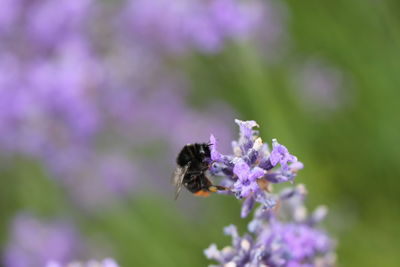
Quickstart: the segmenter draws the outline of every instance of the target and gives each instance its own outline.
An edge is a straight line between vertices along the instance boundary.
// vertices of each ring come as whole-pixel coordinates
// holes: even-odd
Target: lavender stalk
[[[255,121],[236,121],[240,128],[240,134],[239,141],[232,141],[233,155],[223,155],[218,151],[216,139],[212,134],[210,138],[211,152],[210,172],[214,175],[224,176],[222,183],[229,188],[228,194],[244,200],[242,206],[241,217],[247,217],[257,202],[261,204],[255,208],[253,218],[248,225],[248,232],[241,236],[234,224],[224,228],[224,233],[232,237],[232,244],[219,250],[214,243],[204,251],[207,258],[218,262],[217,266],[232,267],[252,267],[258,266],[281,267],[329,267],[335,265],[334,241],[322,230],[316,226],[326,217],[327,209],[321,206],[309,215],[304,203],[307,192],[304,185],[293,186],[285,189],[278,193],[273,193],[271,184],[278,183],[293,182],[298,170],[302,169],[303,165],[295,156],[291,155],[286,147],[278,143],[276,139],[272,140],[272,150],[262,141],[254,127],[258,126]]]

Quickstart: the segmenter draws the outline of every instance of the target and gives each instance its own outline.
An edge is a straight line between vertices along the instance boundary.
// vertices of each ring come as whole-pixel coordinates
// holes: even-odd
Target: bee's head
[[[207,157],[205,158],[209,158],[211,157],[211,153],[210,146],[213,144],[207,143],[203,145],[201,150],[202,156]]]

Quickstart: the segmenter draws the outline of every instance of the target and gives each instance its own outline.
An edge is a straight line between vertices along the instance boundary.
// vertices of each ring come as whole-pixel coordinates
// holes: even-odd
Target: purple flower
[[[213,134],[212,136],[211,134],[210,139],[211,160],[216,161],[218,161],[222,159],[222,155],[218,152],[217,147],[217,141]]]
[[[213,175],[225,177],[221,183],[230,188],[230,192],[234,194],[238,198],[247,198],[244,202],[241,215],[244,217],[248,215],[254,205],[254,201],[261,203],[266,208],[271,208],[275,205],[276,201],[269,193],[269,183],[275,183],[292,182],[298,170],[302,168],[302,164],[297,162],[297,158],[289,153],[286,147],[277,143],[275,139],[273,141],[273,150],[270,152],[267,144],[264,144],[258,134],[253,128],[258,126],[255,121],[247,121],[235,120],[240,129],[238,141],[232,141],[233,154],[224,155],[218,152],[216,138],[212,134],[210,138],[211,150],[211,158],[210,171]],[[280,162],[281,168],[274,168]]]
[[[305,190],[303,185],[298,187],[285,190],[280,194],[279,199],[281,205],[278,209],[270,210],[266,210],[261,206],[256,210],[253,220],[248,224],[249,233],[240,236],[235,226],[231,225],[224,229],[224,233],[232,237],[232,245],[219,250],[214,243],[204,251],[207,258],[215,260],[222,266],[235,266],[239,267],[256,266],[287,267],[299,266],[303,267],[308,266],[319,266],[330,267],[335,265],[334,242],[324,231],[317,228],[317,222],[312,219],[315,213],[327,213],[319,209],[310,216],[305,215],[307,212],[304,206],[304,198]],[[297,214],[301,208],[304,215],[300,218]],[[287,209],[288,206],[293,209]]]
[[[226,104],[214,102],[202,110],[195,110],[186,103],[187,82],[183,74],[166,63],[164,57],[139,40],[126,25],[118,24],[121,12],[125,14],[129,4],[134,10],[133,24],[142,19],[143,24],[137,24],[138,28],[154,27],[162,30],[159,46],[164,47],[163,38],[171,39],[171,46],[180,46],[180,40],[188,40],[181,44],[192,49],[216,37],[217,47],[222,43],[214,22],[207,20],[210,15],[209,4],[202,1],[178,1],[172,4],[166,0],[146,1],[117,1],[115,6],[92,0],[74,0],[58,3],[51,1],[3,0],[0,12],[0,107],[0,155],[20,155],[33,158],[45,167],[50,177],[54,178],[63,186],[73,203],[90,211],[98,211],[118,202],[141,186],[157,187],[166,194],[168,179],[162,185],[156,177],[163,175],[177,153],[174,149],[194,140],[205,140],[211,131],[224,139],[231,139],[231,129],[226,122],[233,112]],[[186,21],[199,20],[205,36],[195,36],[181,23],[182,19]],[[146,183],[136,183],[137,176],[141,178]],[[171,24],[162,24],[170,19]],[[135,38],[133,44],[127,41]],[[166,117],[175,119],[166,121]],[[142,151],[153,151],[147,154]]]
[[[271,183],[292,182],[298,171],[303,168],[303,164],[297,161],[297,158],[289,153],[287,148],[273,139],[271,152],[261,139],[253,128],[258,126],[256,122],[235,120],[240,128],[239,141],[232,141],[233,155],[223,155],[217,149],[216,138],[211,134],[210,141],[212,153],[211,157],[210,172],[214,175],[224,176],[223,182],[229,189],[229,193],[234,194],[238,198],[245,198],[242,205],[241,218],[248,216],[258,201],[260,205],[255,210],[253,218],[248,225],[248,233],[240,236],[235,226],[231,225],[224,229],[224,234],[232,236],[232,245],[219,250],[214,243],[204,251],[207,258],[218,262],[219,266],[252,267],[260,266],[283,267],[331,267],[335,265],[334,242],[323,230],[317,228],[319,223],[323,220],[327,212],[326,208],[322,206],[309,215],[304,203],[307,192],[303,185],[284,189],[278,194],[272,192]],[[281,168],[276,168],[279,162]]]
[[[311,58],[299,66],[295,71],[293,81],[296,92],[304,108],[308,111],[313,113],[318,116],[326,115],[339,109],[348,104],[351,97],[351,88],[347,88],[349,84],[349,78],[342,70],[337,68],[325,60],[318,58]]]
[[[220,251],[219,251],[214,243],[209,248],[204,251],[204,253],[208,259],[212,259],[217,261],[225,266],[244,266],[248,262],[252,255],[251,255],[254,244],[252,237],[250,235],[246,235],[242,237],[239,236],[236,226],[231,225],[224,228],[224,233],[232,237],[232,247],[226,247]]]
[[[254,133],[253,127],[259,127],[259,125],[254,121],[253,120],[249,121],[243,121],[236,119],[235,118],[235,123],[239,125],[240,131],[240,137],[247,140],[251,139],[251,138]]]
[[[308,264],[312,266],[317,262],[319,255],[328,255],[333,246],[332,242],[326,234],[319,230],[303,224],[286,223],[282,223],[275,221],[271,221],[269,231],[264,231],[259,235],[258,246],[263,249],[273,252],[262,260],[268,262],[274,266],[280,266],[281,263],[284,266],[296,266],[293,264]]]
[[[290,162],[296,162],[297,158],[289,153],[286,147],[278,143],[276,139],[273,139],[272,142],[273,149],[270,155],[269,159],[272,165],[272,166],[276,166],[279,162],[282,167],[282,171],[287,171],[289,168],[287,163]]]
[[[251,170],[249,166],[243,159],[240,158],[235,162],[233,172],[238,178],[234,185],[234,193],[237,189],[237,191],[241,197],[248,197],[250,193],[255,192],[259,188],[257,183],[257,179],[263,177],[267,171],[259,167],[255,167]]]
[[[110,258],[106,258],[105,260],[99,261],[91,260],[87,262],[72,262],[67,264],[63,264],[55,261],[51,261],[46,264],[45,267],[66,267],[70,266],[83,267],[90,267],[94,266],[99,267],[117,267],[119,266],[115,260]]]
[[[127,156],[119,154],[107,155],[93,155],[91,154],[79,164],[77,164],[71,169],[66,170],[61,174],[63,178],[61,182],[69,191],[72,202],[88,211],[100,211],[115,204],[124,199],[132,192],[136,189],[136,181],[138,176],[138,169],[135,164],[128,160]]]
[[[2,8],[0,10],[0,37],[4,31],[5,32],[9,31],[11,27],[16,21],[18,17],[19,13],[21,9],[22,0],[2,0],[1,3]]]
[[[12,267],[44,266],[50,260],[54,260],[61,263],[65,263],[79,256],[82,251],[83,247],[82,243],[79,239],[78,234],[72,225],[61,221],[47,222],[41,221],[27,214],[20,214],[15,219],[12,226],[10,240],[4,251],[4,266]]]
[[[45,0],[43,1],[36,1],[31,7],[27,16],[28,33],[32,39],[36,40],[47,46],[48,45],[54,46],[57,43],[61,43],[66,39],[84,33],[85,19],[89,18],[90,6],[91,0],[72,0],[59,3],[53,1]]]
[[[130,1],[124,17],[125,20],[133,32],[132,36],[135,36],[134,41],[143,43],[147,46],[163,51],[175,53],[182,53],[193,50],[197,50],[207,53],[212,53],[219,52],[227,41],[241,39],[251,35],[259,25],[264,22],[261,18],[262,12],[256,12],[264,7],[263,3],[259,1],[216,0],[210,1],[193,0],[189,1],[179,0],[172,2],[164,0],[156,0],[152,1],[142,0]]]

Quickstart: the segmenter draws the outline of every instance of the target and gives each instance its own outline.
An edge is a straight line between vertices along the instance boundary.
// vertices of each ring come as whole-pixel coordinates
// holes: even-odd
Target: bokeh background
[[[233,118],[256,120],[260,125],[261,135],[266,142],[275,137],[306,165],[295,180],[306,185],[309,192],[308,204],[311,208],[323,203],[331,209],[325,226],[338,242],[338,266],[398,266],[400,245],[399,211],[400,160],[399,137],[400,38],[399,1],[347,0],[327,1],[305,0],[152,0],[72,0],[68,1],[36,0],[0,0],[0,239],[3,267],[38,267],[51,258],[63,262],[96,258],[114,257],[122,266],[205,266],[209,264],[202,252],[212,242],[222,246],[230,242],[222,233],[223,226],[233,223],[245,230],[246,221],[239,218],[240,203],[232,198],[216,195],[206,198],[196,198],[185,192],[174,202],[170,179],[176,155],[185,143],[207,141],[210,133],[214,133],[227,153],[231,142],[238,134]]]

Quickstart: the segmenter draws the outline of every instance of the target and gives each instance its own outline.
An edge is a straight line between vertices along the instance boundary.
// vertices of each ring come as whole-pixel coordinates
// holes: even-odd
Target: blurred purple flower
[[[41,221],[27,214],[20,214],[15,218],[10,235],[10,240],[4,251],[4,265],[7,267],[20,267],[43,266],[50,260],[55,260],[61,263],[65,263],[79,256],[82,251],[83,247],[82,243],[76,231],[73,226],[65,222],[59,221],[47,222]]]
[[[85,25],[84,21],[88,19],[92,0],[70,0],[59,3],[49,0],[45,0],[43,1],[35,1],[29,9],[27,16],[27,24],[29,37],[45,45],[53,45],[56,43],[61,43],[66,40],[73,38],[78,34],[83,34]]]
[[[181,53],[193,49],[205,52],[219,52],[226,41],[234,39],[239,39],[252,32],[257,25],[260,24],[261,13],[259,8],[263,6],[257,1],[220,0],[204,1],[195,0],[185,1],[179,0],[172,3],[165,0],[158,0],[152,1],[141,0],[137,1],[130,1],[125,17],[127,22],[130,26],[137,41],[143,42],[149,46],[175,53]]]
[[[92,155],[76,165],[72,169],[66,170],[59,176],[63,178],[60,182],[68,189],[71,199],[78,207],[93,211],[102,210],[115,204],[129,196],[130,193],[136,189],[138,174],[137,168],[128,157],[119,154],[111,155]]]
[[[0,37],[3,32],[8,32],[13,24],[15,23],[17,19],[22,7],[21,5],[22,0],[0,0],[0,7],[1,5],[0,14]]]
[[[211,131],[225,139],[231,139],[231,130],[225,121],[231,118],[232,110],[222,103],[212,102],[202,110],[196,110],[187,105],[185,91],[188,85],[184,75],[177,70],[172,70],[163,57],[137,39],[132,42],[125,42],[132,32],[116,22],[127,9],[125,5],[150,5],[150,9],[140,9],[137,19],[155,12],[167,16],[181,13],[186,18],[201,10],[193,19],[205,22],[202,18],[211,12],[209,5],[202,2],[189,2],[179,1],[175,4],[159,1],[153,3],[148,1],[118,2],[113,6],[91,0],[74,0],[56,4],[52,1],[3,0],[0,21],[0,110],[0,146],[2,154],[13,155],[18,154],[36,159],[44,165],[53,177],[57,178],[77,205],[86,208],[100,208],[128,195],[138,187],[159,185],[159,177],[164,177],[171,160],[177,155],[175,149],[192,140],[205,140]],[[172,32],[163,32],[167,38],[176,32],[174,27],[182,27],[172,21],[170,26],[162,23],[158,26],[171,27]],[[228,19],[219,14],[221,24]],[[104,20],[103,15],[114,19]],[[143,182],[136,183],[139,176]],[[191,38],[191,47],[196,42]],[[217,28],[210,27],[213,33]],[[167,18],[173,20],[180,16]]]
[[[264,266],[281,267],[306,266],[327,267],[335,265],[334,242],[325,232],[315,227],[323,218],[323,216],[318,217],[318,220],[314,220],[316,212],[311,216],[307,216],[304,204],[304,186],[298,186],[298,187],[286,190],[277,196],[281,205],[278,209],[270,210],[266,210],[261,206],[256,210],[253,220],[249,223],[248,228],[250,233],[240,236],[235,226],[231,225],[224,229],[225,234],[232,236],[232,245],[219,250],[214,243],[204,251],[207,258],[215,260],[222,266],[235,266],[239,267],[250,266]],[[302,216],[298,216],[300,209],[302,212]]]
[[[297,93],[300,97],[300,99],[305,108],[319,115],[334,111],[345,105],[350,95],[349,90],[345,91],[347,80],[343,71],[340,70],[323,60],[319,59],[311,59],[298,67],[294,74],[294,86],[297,90]]]
[[[85,262],[72,262],[67,264],[63,264],[55,261],[51,261],[46,264],[45,267],[117,267],[119,266],[114,259],[108,258],[101,261],[89,260],[91,261]]]

